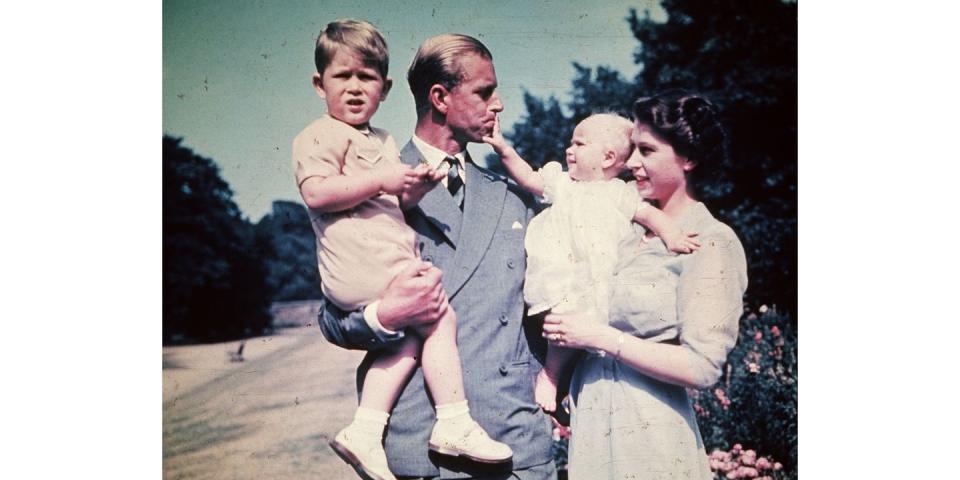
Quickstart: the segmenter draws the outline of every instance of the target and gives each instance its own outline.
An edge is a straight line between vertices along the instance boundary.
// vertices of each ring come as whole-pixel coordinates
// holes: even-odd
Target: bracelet
[[[618,360],[620,359],[621,350],[624,342],[625,334],[624,332],[620,332],[617,339],[617,348],[616,352],[614,356],[615,359]]]

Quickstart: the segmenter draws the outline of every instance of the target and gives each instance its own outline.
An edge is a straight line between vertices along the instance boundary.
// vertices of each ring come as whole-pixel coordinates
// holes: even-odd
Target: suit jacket
[[[422,258],[442,269],[444,287],[458,318],[457,338],[463,368],[464,386],[472,415],[494,439],[508,444],[514,450],[513,463],[492,466],[457,460],[429,452],[427,442],[435,420],[435,412],[419,368],[408,383],[391,415],[385,446],[391,470],[401,476],[440,476],[444,478],[460,478],[526,468],[551,462],[551,423],[534,401],[533,380],[540,369],[544,345],[539,326],[524,321],[523,287],[525,268],[524,236],[527,224],[534,214],[532,198],[501,176],[467,162],[464,208],[462,213],[442,184],[425,195],[418,206],[406,212],[406,221],[417,233]],[[358,371],[358,386],[377,351],[393,342],[375,336],[365,321],[360,310],[348,313],[327,302],[320,314],[319,325],[328,340],[344,348],[370,350]],[[401,152],[402,162],[415,166],[423,156],[411,142]]]

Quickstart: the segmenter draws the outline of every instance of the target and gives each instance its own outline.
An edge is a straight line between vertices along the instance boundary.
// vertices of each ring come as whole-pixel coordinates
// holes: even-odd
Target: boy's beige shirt
[[[317,253],[322,289],[325,295],[340,307],[348,311],[373,302],[408,262],[416,258],[415,250],[416,234],[404,221],[398,198],[393,195],[381,194],[345,211],[328,214],[308,208],[311,221],[317,240]],[[371,127],[367,130],[360,130],[329,116],[325,115],[306,127],[293,141],[292,156],[294,172],[298,188],[309,178],[356,174],[360,172],[400,162],[399,151],[392,136],[384,130]]]

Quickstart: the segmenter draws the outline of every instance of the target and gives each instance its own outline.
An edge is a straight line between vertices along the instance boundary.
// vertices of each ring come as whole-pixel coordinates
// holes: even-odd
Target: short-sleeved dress
[[[736,341],[743,294],[747,284],[745,255],[741,244],[731,229],[714,218],[702,203],[697,203],[684,210],[679,222],[684,231],[699,231],[702,248],[688,256],[671,254],[660,239],[642,242],[643,229],[637,225],[635,234],[621,242],[612,290],[609,319],[610,325],[629,334],[655,342],[678,343],[687,356],[683,360],[696,376],[698,385],[705,387],[717,382],[729,352]],[[692,407],[685,388],[653,379],[621,363],[609,355],[603,357],[589,353],[578,363],[571,382],[572,412],[569,466],[571,479],[712,479],[708,460]]]
[[[416,234],[405,222],[396,195],[381,194],[344,211],[332,213],[309,209],[311,221],[317,240],[317,256],[323,294],[341,308],[350,311],[375,300],[399,272],[416,257],[415,246]],[[310,177],[349,176],[400,162],[399,152],[392,136],[384,130],[372,127],[359,129],[327,115],[308,125],[294,140],[292,158],[294,173],[298,188]]]
[[[631,223],[636,211],[647,204],[641,200],[634,186],[618,179],[588,182],[572,180],[557,162],[549,162],[540,169],[544,184],[543,202],[551,205],[530,221],[525,239],[527,262],[524,295],[531,316],[551,309],[555,313],[595,310],[605,317],[606,302],[609,297],[609,281],[616,263],[617,247],[621,239],[632,233]]]

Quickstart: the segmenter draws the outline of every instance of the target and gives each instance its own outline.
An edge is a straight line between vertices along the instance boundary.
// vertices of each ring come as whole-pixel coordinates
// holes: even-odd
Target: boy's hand
[[[401,196],[401,208],[408,209],[417,204],[423,197],[427,193],[437,186],[435,185],[447,174],[438,170],[430,169],[426,164],[419,164],[412,170],[416,178],[409,184],[404,192]]]
[[[381,187],[380,189],[385,193],[393,195],[400,195],[406,190],[416,181],[417,175],[414,170],[409,166],[401,163],[387,166],[378,170]]]
[[[694,232],[690,233],[682,233],[682,231],[680,236],[670,236],[673,238],[668,238],[664,237],[663,240],[668,249],[673,252],[687,254],[696,251],[701,245],[695,238],[699,234]]]
[[[509,146],[502,135],[502,133],[499,121],[499,115],[497,115],[494,121],[494,125],[490,136],[483,136],[482,139],[485,143],[491,145],[496,152],[501,155],[509,148]]]

